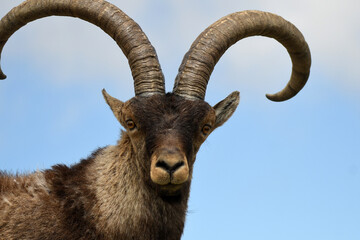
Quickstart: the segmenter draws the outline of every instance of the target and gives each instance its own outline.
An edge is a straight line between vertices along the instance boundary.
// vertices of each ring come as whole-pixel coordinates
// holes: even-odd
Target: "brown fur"
[[[97,151],[88,159],[70,168],[63,165],[58,165],[49,170],[39,172],[26,176],[1,176],[0,225],[0,239],[96,239],[180,239],[184,223],[188,196],[188,187],[184,188],[181,199],[168,199],[160,198],[152,188],[146,185],[146,181],[142,181],[142,172],[134,161],[134,155],[128,135],[124,133],[122,138],[118,145],[105,148]]]
[[[67,239],[99,239],[176,240],[180,239],[183,231],[186,213],[193,166],[198,149],[207,136],[202,130],[203,125],[211,125],[216,129],[218,123],[217,118],[221,116],[222,121],[226,121],[223,111],[211,107],[202,100],[191,101],[171,94],[165,96],[157,95],[150,97],[136,97],[124,103],[108,95],[104,96],[120,123],[127,129],[126,120],[131,117],[137,128],[123,132],[121,138],[116,146],[110,146],[97,150],[88,158],[73,166],[57,165],[51,169],[27,175],[18,175],[0,174],[0,239],[50,239],[54,240]],[[169,149],[170,156],[174,145],[180,155],[186,159],[188,179],[182,184],[160,186],[150,177],[151,164],[160,148]],[[237,105],[238,99],[231,98],[230,104]]]

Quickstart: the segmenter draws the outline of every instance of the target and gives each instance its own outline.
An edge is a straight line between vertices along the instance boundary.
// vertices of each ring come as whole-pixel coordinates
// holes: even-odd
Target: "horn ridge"
[[[301,32],[292,24],[281,17],[272,13],[257,11],[244,11],[231,14],[220,19],[203,31],[192,44],[189,50],[185,55],[179,69],[178,75],[176,77],[173,91],[174,94],[189,98],[204,99],[207,85],[211,74],[215,66],[218,61],[228,48],[240,40],[247,37],[260,35],[276,39],[279,42],[286,48],[292,60],[293,68],[291,77],[286,87],[281,91],[272,95],[268,94],[267,96],[270,100],[277,101],[283,101],[291,98],[297,94],[305,85],[309,75],[311,62],[311,57],[309,48]]]
[[[28,0],[14,8],[5,16],[0,20],[0,55],[4,46],[13,33],[23,26],[32,21],[45,17],[55,15],[76,17],[89,22],[99,27],[115,40],[127,58],[131,69],[134,80],[135,95],[138,96],[144,94],[152,94],[156,93],[165,94],[164,77],[158,59],[156,52],[145,34],[137,23],[114,5],[104,0],[56,0],[52,1],[40,0]],[[0,79],[4,79],[7,77],[3,73],[0,66]],[[150,77],[145,76],[150,75]]]

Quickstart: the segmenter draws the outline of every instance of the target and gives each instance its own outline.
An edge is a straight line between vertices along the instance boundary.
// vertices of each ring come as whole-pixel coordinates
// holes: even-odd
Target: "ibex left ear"
[[[235,111],[239,103],[240,99],[239,92],[235,91],[228,96],[223,100],[218,103],[213,107],[215,110],[216,116],[216,120],[215,127],[218,127],[225,123],[232,115]]]
[[[120,118],[121,110],[124,104],[123,102],[111,96],[107,93],[105,89],[104,90],[103,88],[102,93],[107,103],[110,107],[113,113],[119,122],[121,122]]]

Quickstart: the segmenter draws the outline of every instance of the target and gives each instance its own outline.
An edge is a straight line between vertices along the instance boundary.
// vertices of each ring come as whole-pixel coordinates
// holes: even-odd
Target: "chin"
[[[157,189],[160,197],[165,201],[171,203],[180,203],[184,196],[183,191],[184,184],[168,184],[166,185],[158,185],[158,187]]]
[[[177,196],[181,194],[181,190],[183,186],[183,184],[169,184],[165,185],[161,185],[159,186],[159,190],[161,194],[161,195],[170,196]]]

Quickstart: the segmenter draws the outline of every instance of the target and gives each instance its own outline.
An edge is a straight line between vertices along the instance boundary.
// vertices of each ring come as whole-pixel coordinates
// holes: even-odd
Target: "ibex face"
[[[130,137],[133,149],[137,155],[137,159],[142,162],[144,169],[154,185],[159,190],[161,194],[170,195],[175,195],[179,193],[184,183],[189,183],[196,154],[202,144],[210,133],[216,128],[224,123],[232,114],[235,110],[239,102],[239,95],[237,91],[232,94],[222,102],[213,108],[209,104],[202,100],[190,100],[183,97],[172,94],[160,95],[158,94],[147,97],[135,97],[124,103],[117,99],[112,97],[103,91],[104,97],[118,120],[126,130],[126,134]]]

